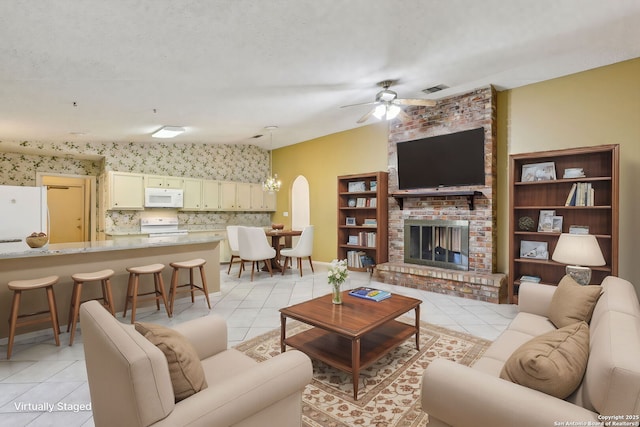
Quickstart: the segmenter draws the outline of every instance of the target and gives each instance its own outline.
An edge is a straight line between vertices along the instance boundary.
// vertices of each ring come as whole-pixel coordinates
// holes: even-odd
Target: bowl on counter
[[[272,223],[272,229],[276,230],[280,230],[284,229],[284,224],[276,223]]]
[[[25,240],[28,246],[32,248],[40,248],[47,244],[48,240],[48,235],[43,235],[45,236],[27,236]]]

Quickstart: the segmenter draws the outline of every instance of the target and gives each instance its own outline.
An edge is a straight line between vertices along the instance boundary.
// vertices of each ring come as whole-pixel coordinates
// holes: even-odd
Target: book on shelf
[[[541,278],[537,276],[528,275],[524,275],[520,277],[520,282],[525,282],[540,283],[541,279]]]
[[[357,198],[356,201],[356,207],[366,207],[366,198]]]
[[[578,182],[573,184],[568,194],[565,204],[565,206],[594,206],[595,191],[591,183]]]
[[[363,268],[365,267],[362,262],[363,257],[366,257],[366,253],[362,251],[349,250],[351,251],[347,251],[347,266],[350,267],[359,268]]]
[[[374,218],[365,218],[363,222],[363,226],[373,227],[377,226],[377,220]]]
[[[374,208],[377,207],[377,200],[374,196],[373,198],[369,198],[367,201],[367,206],[370,207]]]
[[[349,291],[349,295],[356,297],[374,301],[378,302],[387,299],[391,297],[391,293],[387,291],[366,287],[360,287]]]

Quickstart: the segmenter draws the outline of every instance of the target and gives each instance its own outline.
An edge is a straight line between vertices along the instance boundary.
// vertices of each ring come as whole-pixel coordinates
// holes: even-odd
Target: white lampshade
[[[388,106],[386,117],[387,120],[391,120],[395,118],[400,113],[401,109],[399,106],[393,104]]]
[[[376,107],[373,113],[373,114],[377,119],[381,119],[385,116],[387,108],[386,109],[386,105],[382,104]]]
[[[606,264],[601,249],[595,236],[590,234],[571,234],[563,233],[560,236],[552,256],[552,260],[565,264],[569,264],[581,266],[602,266]]]

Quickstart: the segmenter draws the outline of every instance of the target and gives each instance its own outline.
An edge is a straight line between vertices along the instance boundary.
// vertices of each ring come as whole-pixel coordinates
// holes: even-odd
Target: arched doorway
[[[291,209],[292,213],[292,229],[296,229],[299,230],[310,224],[310,218],[309,185],[307,179],[301,175],[296,177],[292,185],[292,192],[291,197],[292,205]]]

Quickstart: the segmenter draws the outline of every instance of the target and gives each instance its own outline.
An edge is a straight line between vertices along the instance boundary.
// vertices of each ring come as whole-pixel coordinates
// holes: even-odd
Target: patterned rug
[[[420,342],[420,352],[415,349],[415,338],[411,338],[368,368],[360,371],[358,401],[354,400],[351,375],[340,371],[321,362],[313,361],[313,380],[306,388],[302,398],[303,426],[308,427],[345,427],[360,426],[393,427],[399,426],[406,427],[426,426],[428,415],[421,411],[420,390],[422,373],[431,361],[438,357],[448,359],[469,366],[484,353],[490,341],[430,324],[421,321]],[[240,344],[235,348],[260,362],[280,354],[280,331],[277,329]],[[309,327],[296,321],[288,321],[287,326],[287,337]],[[410,324],[414,323],[412,319],[399,319]]]

